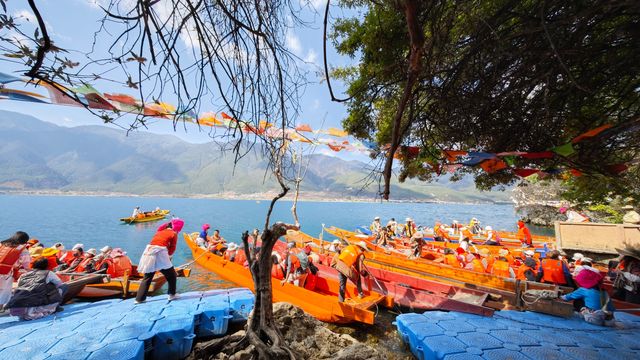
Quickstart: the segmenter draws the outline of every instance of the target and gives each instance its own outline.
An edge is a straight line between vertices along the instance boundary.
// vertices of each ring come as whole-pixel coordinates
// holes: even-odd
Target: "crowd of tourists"
[[[0,306],[5,310],[9,310],[10,314],[25,319],[35,319],[63,309],[59,306],[67,288],[57,273],[78,275],[96,273],[101,273],[116,278],[132,271],[131,261],[122,249],[105,246],[99,251],[92,248],[85,251],[83,243],[74,245],[71,250],[67,251],[62,243],[57,243],[50,247],[45,247],[38,239],[30,238],[26,232],[18,231],[14,235],[0,243]],[[14,290],[14,282],[18,283]]]

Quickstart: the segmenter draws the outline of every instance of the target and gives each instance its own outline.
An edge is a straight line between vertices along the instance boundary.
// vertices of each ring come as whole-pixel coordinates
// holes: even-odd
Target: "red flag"
[[[520,155],[524,158],[531,159],[549,159],[554,157],[554,153],[550,151],[546,151],[542,152],[527,153]]]
[[[523,177],[527,177],[536,173],[540,170],[537,169],[515,169],[513,170],[516,175],[525,178]]]
[[[593,137],[597,135],[603,131],[612,127],[614,127],[610,124],[606,124],[586,132],[580,135],[572,140],[572,143],[576,143],[581,141],[585,139],[586,138]]]

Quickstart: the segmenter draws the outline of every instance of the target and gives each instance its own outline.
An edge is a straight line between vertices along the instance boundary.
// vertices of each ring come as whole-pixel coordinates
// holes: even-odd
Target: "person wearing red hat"
[[[522,247],[526,248],[529,247],[533,247],[532,237],[530,231],[523,221],[519,220],[517,223],[518,227],[517,238],[521,241],[522,245]]]
[[[137,269],[139,273],[144,273],[144,277],[140,284],[136,297],[136,303],[141,303],[145,301],[150,284],[156,272],[159,271],[164,275],[168,283],[168,297],[169,301],[176,299],[176,273],[171,261],[171,257],[176,250],[178,234],[184,226],[184,221],[175,217],[171,221],[160,226],[149,244],[145,249],[141,258]]]
[[[613,307],[607,294],[600,288],[604,277],[598,270],[589,266],[584,266],[582,270],[577,274],[575,281],[579,288],[571,293],[561,296],[561,299],[565,301],[583,300],[585,306],[579,311],[585,321],[597,325],[610,325],[613,320]]]

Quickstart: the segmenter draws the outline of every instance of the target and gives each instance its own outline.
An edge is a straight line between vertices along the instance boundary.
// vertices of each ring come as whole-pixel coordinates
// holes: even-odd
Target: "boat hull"
[[[337,296],[338,284],[334,280],[321,277],[317,277],[316,290],[312,291],[287,283],[282,284],[279,280],[272,278],[272,284],[273,302],[286,302],[296,305],[319,320],[330,323],[341,323],[360,322],[368,324],[374,324],[375,313],[370,309],[377,304],[383,302],[391,303],[390,299],[374,292],[365,293],[364,299],[358,299],[356,290],[352,285],[347,285],[345,302],[339,302]],[[196,246],[190,235],[185,233],[184,238],[198,264],[215,273],[227,280],[254,291],[254,284],[251,274],[248,269],[238,263],[227,261],[221,257]]]

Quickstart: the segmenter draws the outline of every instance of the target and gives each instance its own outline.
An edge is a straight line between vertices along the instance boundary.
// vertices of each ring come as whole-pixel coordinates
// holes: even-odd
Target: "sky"
[[[300,17],[307,24],[296,26],[286,34],[286,44],[290,51],[301,59],[300,64],[307,73],[308,83],[300,100],[301,113],[297,122],[309,124],[315,129],[333,127],[341,128],[341,121],[346,115],[346,109],[343,104],[332,102],[326,84],[321,82],[317,74],[322,72],[322,28],[323,14],[326,0],[301,0],[304,4]],[[103,12],[98,5],[104,0],[41,0],[37,2],[41,14],[46,21],[52,39],[56,45],[64,49],[86,52],[92,45],[94,32],[100,27],[98,22]],[[90,114],[84,109],[71,106],[43,105],[28,102],[4,101],[0,102],[0,109],[24,113],[61,126],[103,125],[100,119]],[[187,124],[186,128],[181,125],[174,131],[171,121],[158,120],[151,123],[147,131],[163,134],[173,134],[187,141],[197,143],[212,141],[206,131],[200,131],[197,126]],[[8,11],[17,21],[29,26],[36,23],[35,18],[30,10],[26,1],[8,1]],[[334,51],[329,40],[328,47],[329,66],[341,66],[352,64],[352,60],[346,57],[340,56]],[[367,160],[365,155],[344,152],[336,153],[322,146],[317,152],[349,159]],[[98,87],[99,90],[129,94],[135,97],[135,91],[120,84],[110,88]],[[0,62],[0,72],[15,73],[19,68],[5,62]],[[332,83],[336,96],[341,97],[344,85],[334,79]],[[341,9],[332,5],[331,11],[334,16],[344,15]],[[211,108],[203,111],[217,112],[221,110]],[[107,46],[99,42],[95,45],[99,48]],[[70,51],[69,58],[73,58],[74,52]]]

